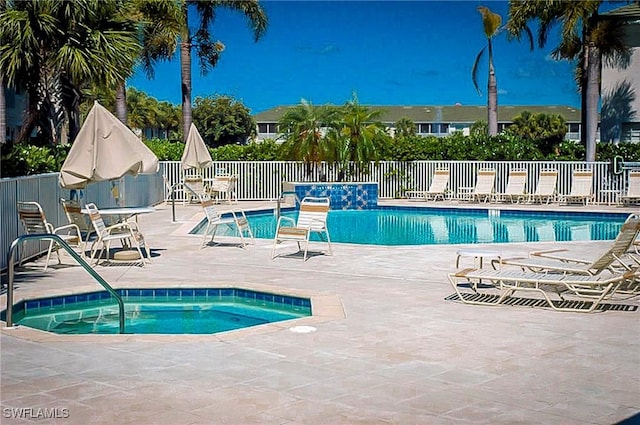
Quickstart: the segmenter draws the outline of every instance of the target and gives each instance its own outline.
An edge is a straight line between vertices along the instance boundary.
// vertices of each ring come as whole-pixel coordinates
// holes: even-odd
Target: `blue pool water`
[[[125,305],[125,332],[133,334],[211,334],[312,315],[310,299],[231,288],[188,289],[176,288],[172,289],[127,289],[119,290]],[[105,291],[24,301],[14,306],[14,319],[16,324],[61,334],[115,334],[119,332],[118,308],[114,299]]]
[[[500,210],[405,207],[381,207],[370,210],[331,210],[327,221],[332,242],[381,245],[467,244],[471,243],[496,243],[519,242],[611,240],[615,238],[628,214],[624,213],[552,212]],[[247,215],[255,237],[273,239],[277,220],[272,210]],[[235,232],[225,226],[218,229],[218,234],[233,236]],[[283,215],[296,219],[297,211],[285,211]],[[201,223],[191,233],[202,232],[204,228]]]

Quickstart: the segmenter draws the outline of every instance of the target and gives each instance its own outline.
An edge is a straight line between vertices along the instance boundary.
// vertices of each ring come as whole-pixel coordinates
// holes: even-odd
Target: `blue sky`
[[[279,105],[294,105],[304,98],[315,104],[344,104],[355,92],[362,105],[486,105],[487,61],[481,64],[479,79],[482,96],[474,89],[470,71],[476,55],[487,44],[477,6],[483,5],[507,19],[507,1],[267,1],[261,2],[269,17],[269,27],[264,37],[256,43],[243,15],[219,9],[213,29],[214,36],[227,46],[217,66],[205,76],[201,75],[196,59],[192,70],[193,96],[229,95],[242,101],[254,114]],[[527,42],[508,42],[504,33],[494,38],[494,57],[499,89],[499,105],[566,105],[578,107],[580,100],[573,78],[573,64],[565,61],[557,62],[550,58],[550,50],[557,43],[550,38],[547,49],[530,51]],[[177,56],[173,61],[157,65],[155,79],[148,81],[141,71],[128,80],[128,86],[144,91],[159,100],[177,104],[181,103],[179,60]]]

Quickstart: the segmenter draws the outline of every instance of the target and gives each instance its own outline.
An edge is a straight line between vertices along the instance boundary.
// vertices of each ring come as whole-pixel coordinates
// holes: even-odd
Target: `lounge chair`
[[[511,269],[500,269],[496,270],[486,268],[482,269],[466,269],[447,275],[460,301],[467,304],[484,305],[496,305],[509,303],[518,304],[518,299],[510,296],[519,291],[534,292],[542,296],[542,302],[557,311],[583,312],[592,312],[597,310],[603,300],[611,298],[619,288],[638,280],[638,270],[618,272],[613,274],[588,275],[568,273],[553,273],[524,271]],[[522,305],[536,305],[536,299],[524,299]],[[461,292],[461,284],[469,288],[474,292]],[[550,296],[550,292],[560,299],[554,301]],[[571,302],[575,296],[575,302]],[[571,297],[567,298],[568,293]]]
[[[201,195],[200,198],[201,205],[205,213],[207,221],[207,226],[204,233],[201,248],[203,248],[209,243],[213,242],[219,226],[227,226],[231,228],[235,228],[239,234],[241,241],[241,245],[243,248],[248,244],[245,241],[244,233],[247,233],[251,243],[254,243],[254,237],[244,210],[240,209],[227,210],[223,212],[216,209],[214,200],[208,195]],[[206,240],[211,234],[209,241]]]
[[[556,196],[557,196],[556,187],[558,176],[558,170],[545,170],[540,172],[539,180],[536,189],[530,198],[530,202],[536,202],[549,204],[551,202],[555,202]]]
[[[61,198],[60,201],[66,216],[69,224],[75,224],[79,229],[81,233],[84,237],[82,251],[83,255],[86,250],[87,245],[91,235],[95,234],[95,230],[87,216],[81,212],[81,207],[78,202]]]
[[[488,202],[494,195],[494,186],[496,173],[496,169],[480,169],[478,171],[476,184],[472,193],[471,194],[471,200]]]
[[[427,201],[432,200],[436,201],[440,198],[443,202],[448,191],[450,172],[448,169],[437,169],[434,173],[428,190],[422,191],[417,190],[415,191],[407,191],[405,195],[410,200],[425,200]]]
[[[527,198],[526,191],[527,175],[527,170],[513,169],[509,171],[509,175],[507,185],[503,193],[497,193],[493,196],[495,201],[510,202],[515,203],[524,202]]]
[[[130,262],[135,262],[140,261],[141,266],[145,266],[146,261],[151,261],[150,254],[143,235],[135,221],[125,221],[107,227],[104,222],[96,204],[90,203],[85,206],[93,226],[96,232],[97,236],[91,247],[91,260],[95,259],[98,265],[103,252],[106,251],[107,259],[107,263],[113,260],[120,260]],[[115,254],[113,259],[109,258],[111,242],[119,240],[124,250],[119,253]],[[143,255],[143,248],[146,255]]]
[[[185,196],[185,203],[189,203],[200,202],[200,197],[206,194],[206,190],[202,176],[186,176],[183,181],[183,184]]]
[[[636,204],[640,203],[640,171],[630,171],[628,178],[628,185],[626,193],[620,196],[620,202],[624,205]]]
[[[589,275],[598,275],[604,270],[614,271],[618,269],[632,270],[640,265],[636,257],[628,253],[629,249],[640,232],[640,218],[634,217],[628,219],[622,226],[619,233],[608,250],[595,259],[573,258],[563,255],[564,250],[537,251],[530,253],[529,257],[523,257],[501,258],[498,262],[502,265],[510,265],[534,272],[542,272],[565,273]]]
[[[572,180],[570,193],[565,195],[560,195],[559,201],[567,204],[580,202],[587,206],[591,200],[592,202],[594,197],[593,192],[593,171],[589,170],[574,170],[572,174]]]
[[[332,256],[332,250],[331,243],[327,226],[327,219],[330,208],[330,198],[305,197],[301,202],[297,221],[289,217],[281,216],[278,220],[272,251],[272,259],[275,258],[275,253],[277,244],[287,241],[295,241],[298,245],[298,250],[301,250],[301,242],[305,243],[303,260],[306,261],[310,239],[312,234],[325,235],[328,243],[328,253]]]
[[[19,218],[22,223],[25,234],[56,234],[64,241],[71,246],[79,247],[81,240],[81,234],[80,230],[76,224],[70,224],[58,227],[57,228],[47,221],[45,214],[39,203],[35,202],[27,202],[19,201],[17,204],[17,210]],[[58,260],[58,264],[62,264],[59,252],[59,246],[51,239],[48,243],[47,254],[43,271],[47,270],[52,251],[55,250]],[[22,264],[23,258],[21,258],[19,265]],[[22,242],[23,247],[26,240]]]

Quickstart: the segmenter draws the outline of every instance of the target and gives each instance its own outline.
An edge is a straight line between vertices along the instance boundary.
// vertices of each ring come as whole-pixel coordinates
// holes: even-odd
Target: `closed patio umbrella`
[[[183,170],[207,168],[211,166],[213,161],[209,151],[200,134],[194,124],[192,123],[188,134],[184,151],[181,160],[181,166]]]
[[[95,102],[79,132],[60,171],[59,183],[62,188],[71,189],[81,189],[91,182],[119,179],[125,175],[150,174],[156,173],[159,169],[159,161],[155,155],[135,134],[104,107]]]

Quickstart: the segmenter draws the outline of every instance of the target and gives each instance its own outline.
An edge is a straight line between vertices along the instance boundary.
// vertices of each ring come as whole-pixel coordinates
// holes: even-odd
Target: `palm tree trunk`
[[[591,162],[595,161],[596,155],[596,140],[598,124],[598,107],[600,96],[600,87],[601,67],[602,59],[600,51],[594,44],[588,45],[586,71],[586,84],[583,89],[584,109],[585,110],[583,123],[585,127],[584,131],[586,152],[586,161]]]
[[[498,107],[497,80],[493,63],[492,48],[491,40],[489,40],[489,65],[488,88],[487,114],[488,132],[489,136],[496,136],[498,133]]]
[[[126,93],[126,89],[124,81],[117,85],[116,90],[115,96],[116,116],[123,124],[127,125],[127,114]]]
[[[6,143],[6,110],[5,91],[4,80],[2,76],[0,76],[0,145]]]
[[[184,30],[180,46],[181,83],[182,102],[183,140],[185,143],[188,135],[188,130],[191,126],[192,118],[191,93],[192,89],[191,74],[191,42],[188,24],[188,5],[186,1],[183,6],[184,16]]]

